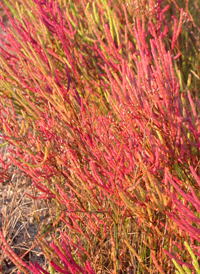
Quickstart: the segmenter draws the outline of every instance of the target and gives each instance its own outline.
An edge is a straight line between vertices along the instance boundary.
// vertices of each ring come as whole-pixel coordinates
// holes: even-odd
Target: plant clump
[[[200,239],[199,215],[200,211],[200,172],[199,165],[200,129],[199,112],[200,104],[198,92],[199,87],[199,58],[200,24],[197,11],[200,7],[197,0],[195,12],[190,1],[166,1],[144,0],[140,1],[98,0],[93,1],[49,0],[5,0],[0,5],[10,24],[5,26],[2,18],[0,25],[4,32],[1,36],[0,53],[0,130],[2,140],[12,145],[9,158],[12,165],[16,166],[31,179],[32,185],[37,191],[35,196],[26,194],[33,199],[43,199],[49,201],[56,210],[53,222],[38,234],[35,241],[49,262],[49,269],[45,269],[36,262],[27,263],[15,254],[6,241],[3,231],[0,232],[3,251],[18,268],[19,273],[160,273],[192,273],[198,266]],[[9,166],[1,156],[1,182],[5,181]],[[45,236],[52,234],[53,241],[49,242]]]

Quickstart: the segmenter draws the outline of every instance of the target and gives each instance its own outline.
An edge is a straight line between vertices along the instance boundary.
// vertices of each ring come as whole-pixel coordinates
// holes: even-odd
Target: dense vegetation
[[[37,191],[37,196],[32,199],[48,199],[56,209],[53,224],[48,231],[39,234],[36,240],[49,260],[49,269],[45,270],[35,262],[28,264],[18,257],[8,245],[1,230],[2,249],[18,267],[20,273],[170,273],[200,273],[199,263],[200,251],[200,166],[200,121],[199,116],[200,62],[200,6],[198,1],[164,0],[93,0],[4,0],[1,8],[9,22],[7,26],[2,19],[0,24],[5,32],[1,35],[0,60],[0,130],[2,138],[13,146],[10,155],[10,161],[29,177]],[[1,181],[6,180],[8,166],[1,156]],[[55,240],[49,244],[45,238],[49,232]]]

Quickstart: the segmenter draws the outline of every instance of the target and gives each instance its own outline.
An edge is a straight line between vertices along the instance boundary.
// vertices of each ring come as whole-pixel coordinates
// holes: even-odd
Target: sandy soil
[[[50,221],[49,214],[49,206],[43,201],[36,201],[29,198],[25,193],[34,194],[34,190],[32,188],[31,179],[22,174],[17,167],[11,166],[8,172],[10,179],[1,184],[0,185],[0,226],[8,243],[18,256],[22,256],[34,243],[35,238],[41,228]],[[38,247],[34,247],[24,258],[27,261],[37,261],[40,265],[45,267],[46,263],[45,259]],[[2,251],[0,254],[0,264],[2,267],[3,273],[7,274],[10,273],[17,273],[14,265]],[[9,154],[9,146],[0,148],[5,160],[8,160]],[[1,138],[0,143],[4,142]]]

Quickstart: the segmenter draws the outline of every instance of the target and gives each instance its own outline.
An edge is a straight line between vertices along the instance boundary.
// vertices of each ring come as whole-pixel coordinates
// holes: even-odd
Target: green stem
[[[115,251],[116,263],[116,273],[119,273],[119,248],[118,233],[118,222],[116,223],[114,223],[114,235],[116,247]]]

